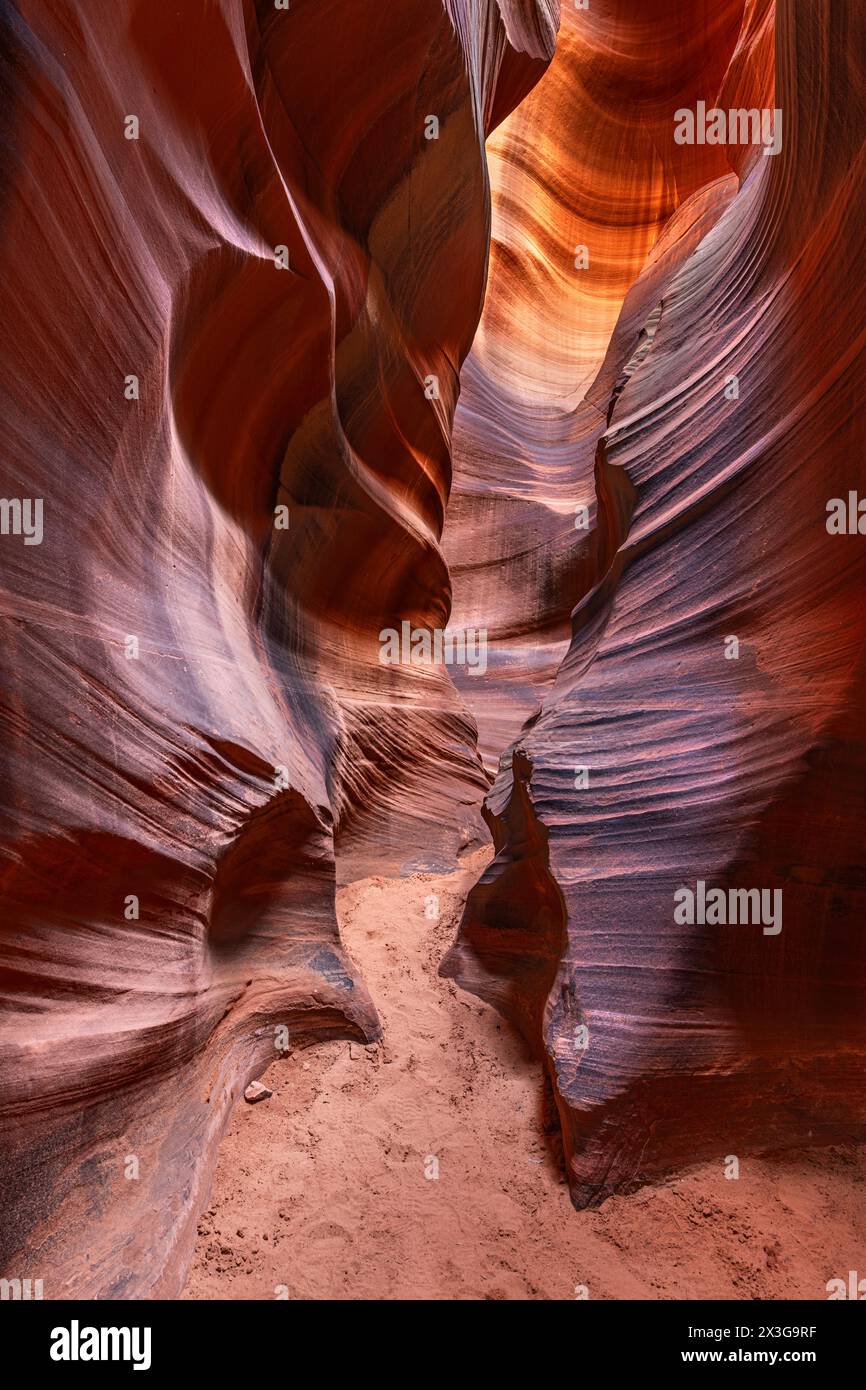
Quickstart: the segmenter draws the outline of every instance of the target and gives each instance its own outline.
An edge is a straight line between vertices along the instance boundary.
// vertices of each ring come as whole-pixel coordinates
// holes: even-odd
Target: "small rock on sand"
[[[273,1095],[273,1091],[257,1081],[252,1081],[246,1088],[244,1092],[244,1099],[250,1104],[267,1099]]]

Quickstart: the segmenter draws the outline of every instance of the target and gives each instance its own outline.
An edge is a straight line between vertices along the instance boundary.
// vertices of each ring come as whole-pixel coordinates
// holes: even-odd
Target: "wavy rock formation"
[[[0,862],[1,1267],[6,1277],[42,1278],[46,1297],[171,1297],[180,1290],[225,1121],[249,1082],[297,1041],[378,1035],[376,1007],[340,939],[334,904],[338,878],[446,866],[482,837],[481,798],[497,855],[473,894],[444,970],[509,1013],[544,1055],[561,1116],[573,1196],[579,1205],[678,1163],[860,1132],[866,1117],[862,835],[863,813],[863,537],[827,532],[826,503],[857,488],[863,449],[862,207],[866,16],[863,0],[729,0],[686,8],[676,0],[594,0],[587,11],[567,5],[556,59],[557,0],[292,0],[188,0],[180,7],[135,0],[9,0],[1,8],[3,314],[0,569],[4,799]],[[676,143],[674,111],[713,103],[783,109],[782,150]],[[697,886],[782,892],[781,931],[675,922],[676,894]],[[382,662],[383,630],[438,631],[485,629],[489,671]]]
[[[707,188],[706,204],[677,222],[675,256],[687,256],[734,182],[723,147],[675,144],[672,111],[719,89],[744,17],[742,0],[729,0],[698,20],[686,6],[601,0],[586,11],[565,6],[554,62],[538,86],[489,141],[493,205],[491,268],[484,315],[463,372],[454,435],[455,477],[444,542],[454,591],[453,625],[487,627],[491,676],[485,681],[454,675],[478,720],[481,752],[491,769],[536,704],[568,647],[571,610],[598,573],[594,458],[615,384],[648,314],[642,303],[620,320],[622,302],[671,216],[698,190]]]
[[[706,105],[780,107],[784,117],[782,151],[729,147],[731,174],[701,187],[677,211],[623,305],[604,365],[585,402],[566,417],[565,374],[554,362],[544,387],[533,327],[511,340],[536,374],[517,389],[503,347],[470,367],[462,442],[510,457],[503,470],[525,528],[510,552],[516,572],[531,571],[521,608],[504,582],[491,608],[506,640],[504,665],[530,636],[534,613],[544,640],[559,633],[548,621],[570,551],[544,510],[564,512],[570,448],[594,494],[594,525],[576,581],[568,651],[522,733],[503,755],[486,810],[498,853],[471,897],[446,971],[508,1012],[543,1051],[561,1117],[573,1199],[583,1206],[636,1179],[703,1158],[862,1135],[866,1121],[866,940],[863,933],[865,543],[861,535],[829,533],[827,501],[847,498],[862,480],[864,357],[863,227],[866,5],[780,2],[773,7],[749,3],[721,86],[701,85]],[[677,893],[710,888],[780,891],[776,927],[676,922]],[[517,660],[489,699],[491,729],[506,727],[550,670]],[[490,595],[490,554],[465,561],[468,601],[484,608]],[[671,125],[682,94],[665,88],[660,58],[653,71]],[[514,215],[518,246],[540,242]],[[651,161],[640,206],[654,207]],[[582,419],[590,405],[604,419],[595,433]],[[581,380],[582,352],[573,344],[573,381]],[[559,298],[544,321],[555,333]],[[473,497],[466,510],[500,506]],[[683,192],[703,176],[691,167]],[[619,16],[645,7],[613,5]]]
[[[481,311],[490,230],[483,138],[535,82],[552,54],[558,8],[545,0],[416,0],[388,8],[373,0],[294,0],[288,11],[261,0],[187,0],[182,7],[121,0],[71,7],[56,0],[18,0],[3,7],[3,495],[9,505],[42,503],[42,541],[3,526],[3,811],[0,967],[4,1006],[0,1132],[4,1186],[0,1265],[13,1277],[43,1277],[45,1296],[168,1297],[179,1291],[226,1115],[249,1083],[286,1046],[309,1037],[377,1035],[375,1007],[341,946],[334,909],[336,867],[408,856],[450,859],[475,833],[485,785],[471,720],[441,666],[383,667],[378,632],[393,621],[440,627],[448,616],[449,582],[439,543],[450,476],[450,434],[460,368]]]

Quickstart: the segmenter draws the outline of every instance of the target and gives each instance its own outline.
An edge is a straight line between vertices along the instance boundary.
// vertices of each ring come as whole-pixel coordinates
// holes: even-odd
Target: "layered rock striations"
[[[862,1],[729,0],[688,10],[673,0],[601,0],[559,16],[555,0],[292,0],[188,0],[181,8],[128,0],[16,0],[2,10],[3,451],[0,460],[3,818],[0,848],[2,1271],[43,1281],[46,1297],[145,1297],[179,1292],[225,1119],[249,1082],[299,1041],[379,1035],[376,1007],[340,939],[334,905],[337,877],[446,865],[479,837],[483,794],[496,857],[473,893],[444,970],[503,1009],[541,1050],[560,1113],[573,1198],[580,1206],[676,1164],[861,1133],[864,1121],[862,544],[855,496],[862,471],[864,16]],[[700,104],[781,110],[780,148],[677,141],[675,112]],[[440,634],[448,625],[487,633],[486,670],[383,660],[382,631]],[[731,889],[768,912],[745,925],[686,919],[683,906]],[[828,501],[853,497],[854,528],[828,529]]]
[[[455,668],[455,679],[478,720],[480,749],[490,769],[533,710],[568,647],[571,611],[598,571],[594,460],[616,382],[652,306],[640,305],[620,319],[624,299],[669,220],[700,189],[705,200],[677,222],[671,256],[684,257],[736,182],[723,147],[676,144],[672,112],[718,90],[735,49],[743,17],[742,0],[715,6],[699,20],[684,6],[600,1],[584,11],[565,6],[553,64],[535,89],[489,140],[493,211],[490,275],[484,313],[462,376],[454,439],[454,483],[444,541],[454,592],[453,625],[487,629],[490,675],[484,682]]]
[[[372,1039],[379,1029],[374,1004],[340,942],[334,908],[336,864],[387,864],[398,854],[449,858],[474,833],[484,777],[471,719],[441,667],[391,668],[380,664],[378,632],[392,622],[442,625],[450,590],[439,542],[450,475],[450,433],[460,370],[481,310],[490,227],[483,137],[535,81],[553,52],[557,6],[518,0],[388,6],[364,0],[297,0],[286,10],[260,0],[189,0],[181,7],[122,0],[72,7],[50,0],[19,0],[3,7],[3,499],[42,506],[42,537],[3,526],[2,562],[3,826],[0,858],[3,1207],[0,1264],[13,1277],[43,1277],[45,1296],[135,1297],[178,1293],[226,1116],[248,1082],[286,1047],[334,1034]]]
[[[866,6],[780,3],[749,5],[720,90],[704,89],[707,106],[767,105],[783,112],[781,149],[730,148],[731,176],[702,187],[676,213],[624,303],[605,364],[587,397],[605,417],[593,450],[595,519],[564,658],[524,729],[503,755],[487,807],[498,853],[468,902],[458,940],[443,968],[508,1012],[542,1049],[560,1113],[573,1198],[579,1206],[680,1163],[862,1135],[866,1118],[866,940],[863,935],[864,717],[864,549],[855,514],[863,473],[864,307],[862,285]],[[855,520],[838,533],[832,501],[853,495]],[[542,469],[534,456],[519,474],[533,492]]]

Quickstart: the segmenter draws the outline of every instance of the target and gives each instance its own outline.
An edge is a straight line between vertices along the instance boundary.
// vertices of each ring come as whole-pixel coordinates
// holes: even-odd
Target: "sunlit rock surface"
[[[454,589],[454,625],[486,627],[490,644],[490,678],[484,682],[455,670],[455,678],[478,720],[480,749],[490,769],[535,707],[569,645],[571,611],[598,571],[594,458],[616,381],[655,302],[639,302],[621,321],[622,303],[669,219],[698,189],[709,188],[704,201],[678,220],[671,255],[685,258],[734,181],[726,151],[718,146],[676,145],[672,112],[719,88],[740,33],[743,0],[728,0],[699,22],[687,6],[601,1],[583,11],[564,5],[555,59],[536,89],[492,136],[488,146],[493,202],[491,269],[484,314],[462,377],[454,440],[455,478],[444,541]]]

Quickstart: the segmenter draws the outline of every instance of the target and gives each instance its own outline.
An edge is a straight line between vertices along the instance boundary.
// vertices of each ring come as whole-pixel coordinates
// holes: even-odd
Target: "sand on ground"
[[[370,987],[384,1025],[384,1043],[371,1048],[339,1041],[320,1044],[275,1062],[262,1079],[275,1093],[266,1101],[238,1106],[222,1144],[209,1206],[202,1219],[184,1299],[538,1299],[827,1298],[826,1282],[866,1266],[866,1149],[842,1146],[773,1158],[741,1158],[739,1179],[725,1178],[725,1155],[651,1188],[608,1199],[599,1210],[575,1212],[562,1173],[557,1131],[538,1062],[494,1010],[437,975],[438,964],[453,938],[465,897],[489,854],[482,850],[452,874],[368,879],[339,890],[338,907],[344,942]]]

